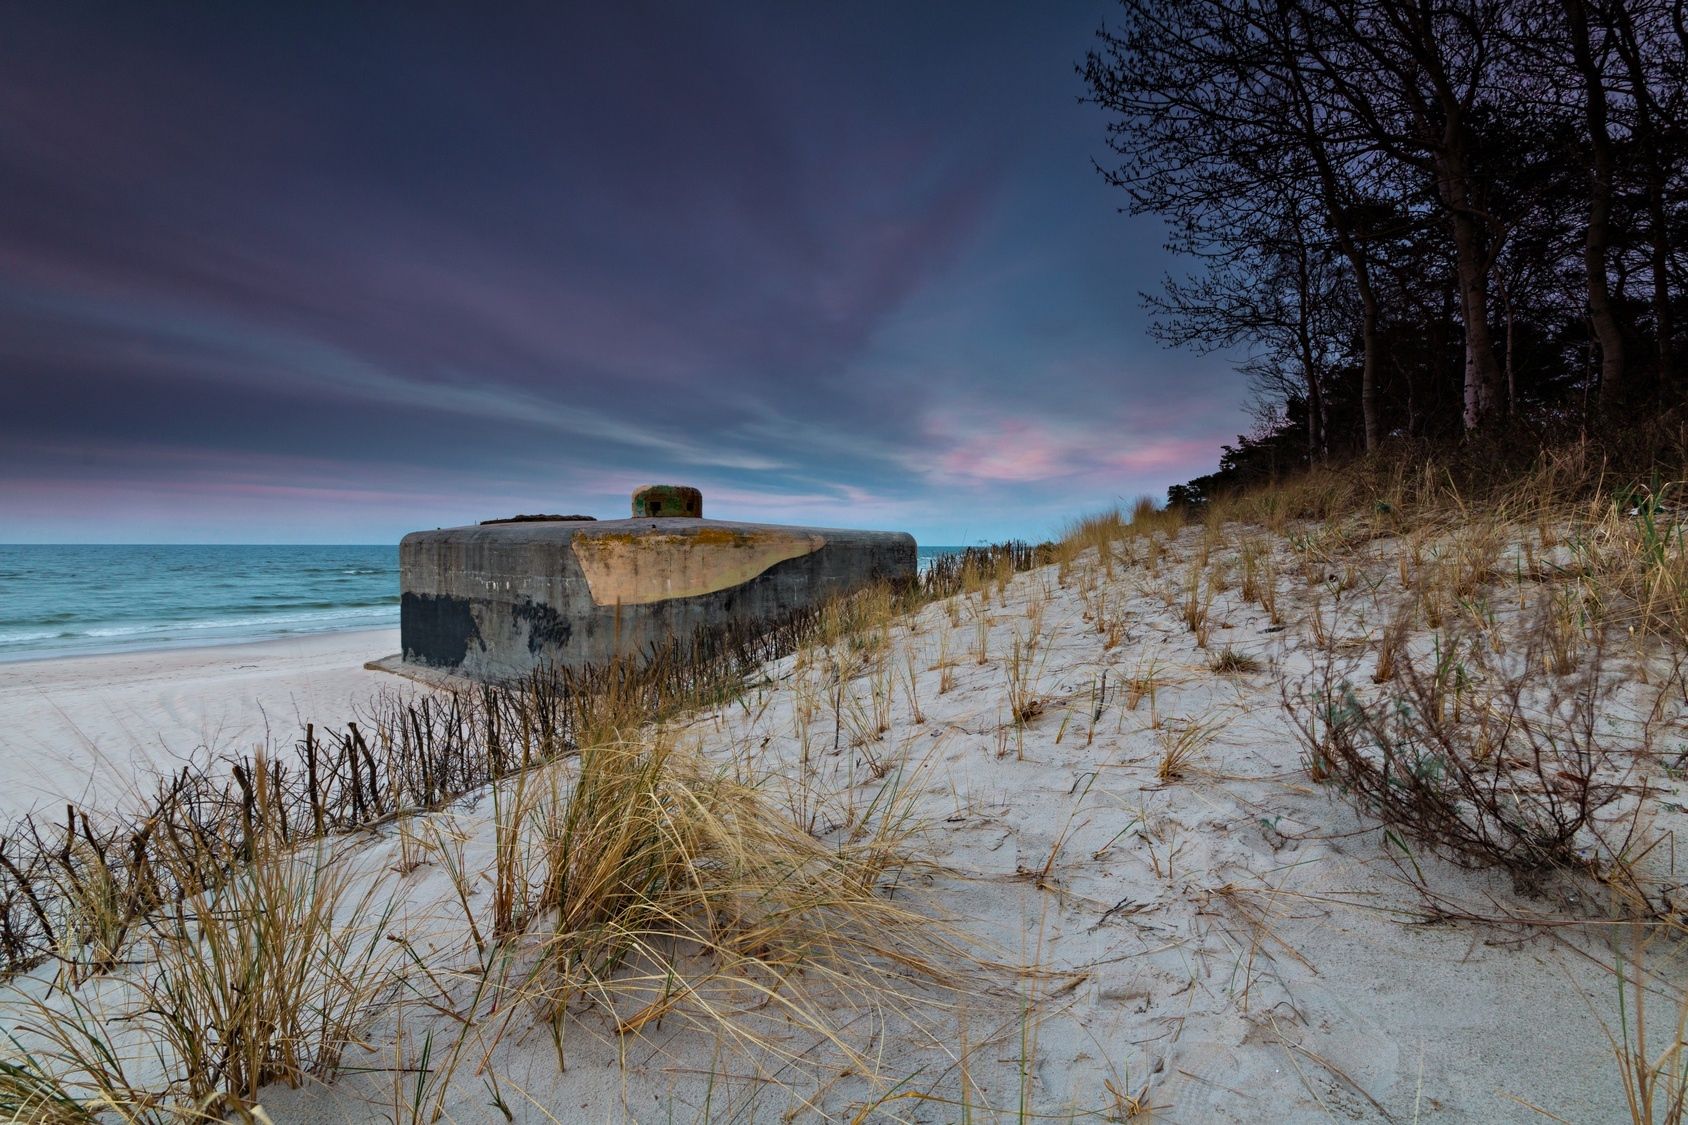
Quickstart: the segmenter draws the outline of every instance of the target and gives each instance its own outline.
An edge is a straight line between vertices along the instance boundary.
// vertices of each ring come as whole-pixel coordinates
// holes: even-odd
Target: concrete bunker
[[[631,519],[598,521],[579,517],[529,517],[409,534],[400,543],[402,662],[492,680],[516,678],[546,667],[584,667],[623,657],[640,658],[672,642],[683,644],[703,630],[733,624],[772,622],[879,580],[910,581],[916,574],[916,541],[907,533],[744,523],[703,519],[701,492],[684,486],[652,485],[634,491]]]

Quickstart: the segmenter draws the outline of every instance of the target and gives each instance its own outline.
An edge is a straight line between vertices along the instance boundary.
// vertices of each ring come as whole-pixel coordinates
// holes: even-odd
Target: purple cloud
[[[222,526],[227,537],[391,539],[409,528],[531,507],[620,509],[631,484],[667,476],[705,487],[712,514],[896,523],[929,540],[1045,532],[1073,509],[1201,472],[1241,423],[1224,365],[1162,355],[1144,339],[1132,295],[1165,267],[1086,165],[1100,126],[1075,104],[1071,66],[1103,11],[871,6],[832,11],[753,4],[733,9],[471,10],[56,7],[9,10],[0,55],[0,538],[176,538]],[[975,498],[963,517],[949,501],[958,486]]]

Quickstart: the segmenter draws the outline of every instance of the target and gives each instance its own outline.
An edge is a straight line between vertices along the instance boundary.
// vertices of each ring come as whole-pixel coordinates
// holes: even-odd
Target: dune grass
[[[983,970],[933,917],[883,893],[907,874],[911,857],[900,801],[893,790],[843,843],[825,844],[771,805],[757,788],[657,733],[585,747],[573,762],[546,764],[510,779],[498,819],[496,890],[482,909],[463,896],[466,926],[503,952],[488,961],[461,1035],[424,1048],[434,1059],[410,1101],[413,1120],[436,1120],[471,1024],[482,1043],[499,1041],[523,1012],[552,1023],[561,1066],[565,1024],[586,1020],[598,1036],[625,1038],[665,1019],[683,1021],[746,1056],[776,1056],[794,1027],[868,1073],[873,1069],[834,1020],[835,1011],[910,1010],[915,992],[948,990]],[[132,1121],[224,1120],[255,1112],[265,1086],[332,1080],[376,1013],[392,1003],[407,944],[389,940],[391,912],[379,899],[380,880],[358,889],[325,840],[292,848],[270,832],[251,838],[252,855],[223,857],[227,875],[145,920],[130,958],[145,970],[103,975],[98,1002],[67,982],[43,995],[21,991],[5,999],[19,1055],[0,1072],[0,1106],[18,1120],[90,1121],[106,1110]],[[181,859],[201,865],[211,858],[199,841]],[[779,1037],[756,1030],[778,1023]]]
[[[23,1041],[22,1061],[8,1064],[13,1109],[32,1097],[47,1107],[48,1119],[87,1120],[106,1110],[132,1121],[224,1120],[251,1112],[264,1086],[334,1080],[345,1054],[392,992],[395,948],[385,940],[390,913],[373,888],[358,890],[327,839],[296,847],[282,839],[273,816],[237,844],[193,831],[191,826],[167,825],[150,857],[186,893],[133,922],[134,940],[125,949],[125,963],[144,967],[136,972],[111,964],[100,972],[98,1006],[81,996],[90,978],[65,972],[48,993],[18,991],[5,999],[15,1045]],[[259,811],[274,812],[274,795],[261,785],[254,797]]]

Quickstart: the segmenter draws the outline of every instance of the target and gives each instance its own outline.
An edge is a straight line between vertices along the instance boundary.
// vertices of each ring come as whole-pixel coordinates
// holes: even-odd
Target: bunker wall
[[[914,538],[902,533],[718,523],[695,519],[642,519],[578,524],[543,523],[455,528],[407,535],[401,543],[401,641],[405,662],[451,669],[479,679],[514,679],[541,667],[602,664],[618,656],[640,656],[672,640],[683,643],[702,629],[738,622],[772,621],[879,580],[908,580],[916,573]]]

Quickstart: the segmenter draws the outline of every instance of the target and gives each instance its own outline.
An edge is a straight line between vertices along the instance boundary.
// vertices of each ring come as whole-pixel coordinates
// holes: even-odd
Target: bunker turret
[[[916,541],[907,533],[768,525],[703,519],[700,491],[675,485],[648,485],[635,491],[630,519],[598,521],[580,517],[529,516],[407,535],[400,543],[402,661],[492,680],[518,677],[547,666],[579,668],[623,657],[641,658],[673,641],[683,646],[702,630],[734,624],[772,622],[873,582],[912,580],[916,570]]]
[[[664,485],[646,485],[634,490],[632,504],[632,519],[668,516],[702,518],[702,495],[698,489],[686,486]]]

